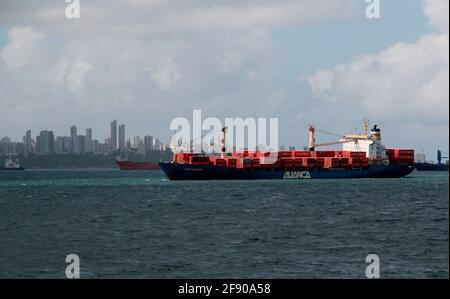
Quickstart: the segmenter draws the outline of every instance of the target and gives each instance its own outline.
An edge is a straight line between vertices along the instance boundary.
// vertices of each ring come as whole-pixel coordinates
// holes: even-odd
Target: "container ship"
[[[156,170],[160,169],[160,167],[158,163],[154,162],[136,162],[125,160],[117,160],[116,163],[119,166],[120,170]]]
[[[381,141],[381,130],[375,125],[370,131],[366,120],[363,124],[363,134],[344,135],[339,141],[321,144],[315,144],[315,129],[312,125],[309,129],[309,149],[302,151],[279,151],[268,153],[247,150],[230,153],[226,153],[226,127],[222,129],[222,149],[220,155],[206,155],[199,153],[175,153],[172,162],[159,162],[161,168],[170,180],[240,180],[263,179],[331,179],[354,178],[398,178],[406,176],[414,170],[414,150],[410,149],[386,148]],[[342,144],[342,150],[316,151],[316,148],[335,144]],[[276,154],[276,160],[267,158],[272,154]]]

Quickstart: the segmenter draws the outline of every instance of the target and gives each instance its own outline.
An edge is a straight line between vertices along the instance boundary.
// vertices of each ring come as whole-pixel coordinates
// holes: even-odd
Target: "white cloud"
[[[440,32],[448,34],[449,32],[449,0],[424,0],[424,12],[429,19],[431,25],[436,28]]]
[[[448,125],[449,97],[449,38],[448,31],[444,33],[426,34],[414,43],[398,43],[377,54],[358,57],[348,64],[338,65],[331,69],[319,70],[307,79],[313,93],[317,97],[338,103],[353,112],[359,111],[363,114],[378,119],[400,119],[423,123],[437,122]],[[430,18],[430,22],[441,31],[448,25],[448,1],[425,0],[425,12]],[[446,25],[440,10],[447,5],[447,13]]]
[[[146,70],[150,72],[151,79],[158,85],[161,90],[169,90],[179,78],[179,74],[175,62],[170,58],[168,58],[163,61],[158,62],[156,66],[146,68]]]
[[[307,80],[311,87],[312,91],[315,96],[319,96],[323,95],[326,96],[326,92],[332,88],[332,84],[334,75],[333,71],[321,69],[316,72],[314,76],[307,78]],[[299,79],[302,81],[305,79],[301,78]]]
[[[302,24],[315,21],[332,19],[350,15],[355,9],[355,1],[343,0],[286,0],[282,1],[262,0],[229,0],[225,1],[183,0],[162,1],[158,0],[120,0],[106,3],[102,0],[81,1],[81,19],[77,21],[70,21],[65,18],[64,11],[67,4],[63,1],[57,0],[37,1],[29,2],[21,6],[16,4],[18,0],[2,0],[0,6],[0,25],[12,23],[18,20],[25,20],[32,25],[38,26],[52,32],[56,31],[77,36],[83,36],[87,31],[91,34],[109,32],[117,34],[135,35],[150,35],[154,36],[201,33],[210,32],[214,30],[241,30],[259,28],[267,28],[288,23]]]
[[[26,66],[31,65],[36,65],[39,61],[39,57],[38,53],[40,44],[44,37],[44,35],[36,31],[29,27],[16,27],[8,31],[9,42],[8,45],[1,50],[0,55],[6,64],[9,70]]]
[[[93,70],[93,66],[85,62],[77,62],[73,64],[72,64],[69,68],[66,79],[66,83],[69,89],[73,92],[77,92],[83,89],[84,85],[84,81],[89,71]]]

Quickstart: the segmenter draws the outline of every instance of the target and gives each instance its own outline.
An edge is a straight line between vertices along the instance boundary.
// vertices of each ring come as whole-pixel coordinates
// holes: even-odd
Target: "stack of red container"
[[[393,163],[406,164],[410,164],[414,162],[414,150],[412,149],[389,149],[388,152],[389,160]]]

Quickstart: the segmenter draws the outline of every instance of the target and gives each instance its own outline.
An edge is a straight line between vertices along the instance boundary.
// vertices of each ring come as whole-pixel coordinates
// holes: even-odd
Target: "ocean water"
[[[80,258],[81,278],[364,278],[367,265],[365,259],[368,254],[377,254],[380,259],[380,273],[382,278],[448,278],[449,252],[448,230],[449,226],[449,178],[446,172],[413,172],[409,177],[399,179],[315,180],[174,182],[166,180],[162,171],[76,170],[27,170],[23,172],[0,172],[0,278],[65,278],[66,255],[77,254]]]

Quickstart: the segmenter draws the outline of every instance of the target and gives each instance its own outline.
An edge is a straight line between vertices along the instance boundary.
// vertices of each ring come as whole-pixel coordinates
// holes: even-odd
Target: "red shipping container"
[[[349,158],[349,165],[353,168],[360,168],[361,166],[361,159],[359,158]]]
[[[209,157],[201,156],[191,156],[189,159],[189,163],[193,164],[206,165],[210,164],[210,160]]]
[[[324,166],[326,168],[339,168],[340,166],[340,159],[338,158],[325,158],[324,163],[325,161]]]
[[[295,167],[294,166],[294,162],[292,158],[283,158],[281,159],[282,163],[282,167],[289,168]]]
[[[347,168],[349,165],[349,158],[339,158],[340,162],[340,167],[345,168]]]
[[[362,158],[360,161],[360,166],[363,168],[368,168],[369,166],[369,159],[367,158]]]
[[[220,167],[224,167],[225,165],[225,160],[222,158],[215,158],[214,161],[214,165]]]
[[[362,152],[348,151],[341,151],[339,156],[337,157],[354,158],[362,158],[366,157],[366,152]]]
[[[254,159],[252,159],[252,167],[255,168],[259,168],[261,167],[260,163],[260,159],[256,158]]]
[[[303,165],[303,160],[300,158],[295,158],[293,159],[294,167],[299,168],[297,167],[302,167]]]
[[[176,156],[176,161],[180,163],[190,163],[191,159],[191,158],[199,154],[193,153],[177,153]]]
[[[315,168],[316,166],[316,159],[312,158],[303,158],[303,163],[302,163],[304,167],[309,168]]]
[[[238,160],[238,168],[251,168],[252,166],[252,159],[250,158],[243,158]]]
[[[323,168],[324,166],[324,159],[326,158],[316,158],[316,166],[319,168]]]
[[[278,151],[278,157],[282,158],[291,157],[292,157],[292,155],[291,151]]]
[[[235,158],[227,158],[226,161],[226,166],[230,168],[236,168],[237,166],[237,159]]]
[[[335,157],[335,151],[312,151],[311,153],[311,157],[323,158],[326,157]]]
[[[343,153],[345,152],[343,151],[335,151],[335,153],[334,157],[344,157]]]
[[[293,151],[293,157],[299,157],[303,158],[304,157],[311,157],[311,152],[309,151]]]

